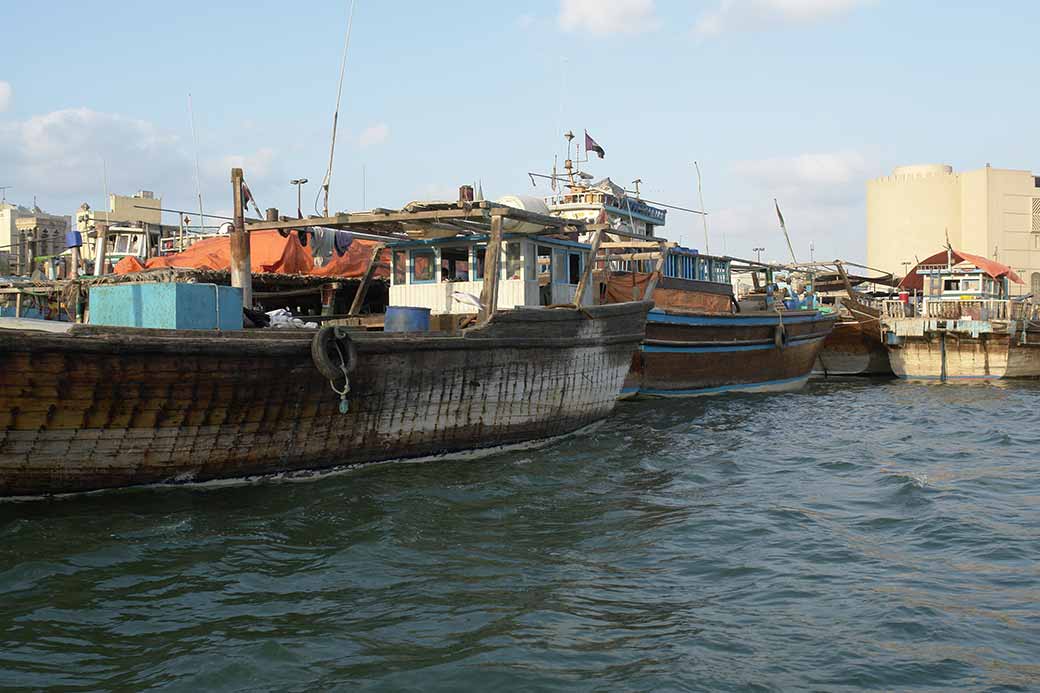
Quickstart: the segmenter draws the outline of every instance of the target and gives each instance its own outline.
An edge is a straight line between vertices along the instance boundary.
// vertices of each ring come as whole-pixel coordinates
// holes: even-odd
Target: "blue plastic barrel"
[[[431,309],[418,307],[388,306],[385,314],[384,327],[384,332],[424,332],[429,331]]]

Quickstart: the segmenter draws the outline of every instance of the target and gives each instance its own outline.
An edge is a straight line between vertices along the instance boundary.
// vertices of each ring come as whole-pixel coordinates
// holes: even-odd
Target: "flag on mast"
[[[585,130],[585,145],[586,155],[590,152],[596,152],[601,160],[605,157],[605,151]]]

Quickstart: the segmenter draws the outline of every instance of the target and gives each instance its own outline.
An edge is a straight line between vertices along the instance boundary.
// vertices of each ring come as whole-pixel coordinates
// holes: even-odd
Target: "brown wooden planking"
[[[487,325],[453,337],[357,334],[359,364],[351,379],[350,414],[340,415],[338,397],[309,361],[310,335],[206,337],[158,330],[92,329],[66,335],[5,331],[0,336],[0,425],[0,495],[27,495],[180,480],[202,480],[413,457],[526,441],[568,433],[609,414],[642,331],[648,304],[636,303],[583,309],[503,312]],[[191,346],[188,355],[175,347],[181,341]]]

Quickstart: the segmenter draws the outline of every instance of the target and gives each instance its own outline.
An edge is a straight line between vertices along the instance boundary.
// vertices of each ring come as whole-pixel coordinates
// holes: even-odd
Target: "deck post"
[[[94,276],[101,276],[105,273],[104,269],[107,257],[107,240],[108,224],[96,223],[97,242],[94,269]]]
[[[348,313],[351,317],[359,314],[366,296],[372,278],[378,265],[379,258],[384,246],[383,244],[377,244],[372,247],[370,259],[366,270],[357,289]]]
[[[589,260],[580,278],[575,295],[574,304],[576,308],[580,308],[597,261],[597,257],[604,234],[603,230],[597,231],[590,249]]]
[[[643,300],[652,300],[652,295],[663,273],[664,266],[668,255],[668,247],[667,242],[662,241],[660,245],[660,254],[655,269],[648,282],[643,298]]]
[[[253,306],[251,266],[249,236],[244,223],[244,205],[242,189],[243,183],[243,172],[241,168],[233,168],[231,174],[234,210],[233,224],[230,234],[230,241],[231,263],[230,270],[232,287],[242,288],[243,307],[249,308]]]
[[[497,310],[502,237],[502,216],[496,214],[491,217],[490,237],[485,256],[485,264],[483,282],[480,301],[483,307],[480,309],[478,321],[482,323],[489,322]]]

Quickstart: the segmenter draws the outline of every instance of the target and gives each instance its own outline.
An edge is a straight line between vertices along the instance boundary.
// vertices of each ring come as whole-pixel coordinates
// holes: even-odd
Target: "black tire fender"
[[[788,336],[786,328],[783,324],[779,324],[774,327],[774,343],[777,349],[782,349],[786,347],[788,343]]]
[[[334,382],[345,376],[341,364],[341,357],[348,375],[353,372],[357,364],[357,348],[346,330],[339,327],[327,326],[319,329],[317,333],[312,340],[311,347],[312,360],[321,374],[329,380]]]

